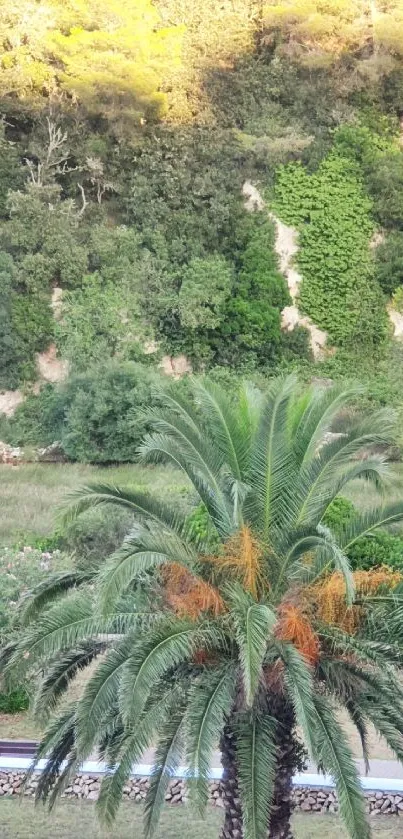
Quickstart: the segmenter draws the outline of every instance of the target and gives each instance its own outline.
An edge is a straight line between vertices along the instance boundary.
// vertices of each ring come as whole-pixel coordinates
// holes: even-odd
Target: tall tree
[[[397,674],[403,663],[402,576],[384,568],[352,574],[345,554],[361,535],[403,519],[403,502],[378,506],[363,514],[356,514],[345,528],[332,531],[322,523],[332,501],[353,480],[380,488],[391,477],[385,450],[393,438],[394,417],[386,409],[367,417],[355,415],[339,434],[330,434],[336,417],[358,394],[338,387],[302,392],[293,378],[273,381],[266,394],[243,386],[234,404],[212,383],[194,383],[192,400],[174,388],[161,394],[162,407],[148,412],[151,429],[139,451],[144,462],[172,462],[186,473],[203,504],[189,522],[174,509],[134,490],[100,486],[85,490],[74,500],[73,513],[101,504],[123,505],[134,513],[137,522],[120,550],[98,571],[60,576],[42,587],[24,606],[25,627],[16,648],[4,651],[8,672],[44,671],[36,698],[36,712],[46,719],[54,712],[72,679],[104,650],[104,635],[113,631],[109,651],[99,660],[79,698],[52,719],[36,756],[48,758],[37,788],[37,798],[54,800],[82,761],[98,748],[110,767],[101,785],[98,807],[103,819],[113,822],[132,765],[151,744],[155,746],[154,768],[145,805],[146,833],[153,833],[171,775],[185,754],[191,795],[201,808],[207,803],[210,762],[218,742],[222,753],[225,808],[222,839],[291,839],[291,779],[304,760],[304,745],[314,761],[335,779],[342,815],[351,838],[366,839],[370,836],[360,784],[348,739],[334,712],[345,707],[356,727],[366,756],[368,721],[402,760],[403,688]]]

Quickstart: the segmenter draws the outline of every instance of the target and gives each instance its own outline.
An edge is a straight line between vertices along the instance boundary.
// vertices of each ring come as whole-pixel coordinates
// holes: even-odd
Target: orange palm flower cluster
[[[325,623],[334,625],[353,635],[357,630],[363,617],[363,608],[360,604],[347,605],[346,598],[346,586],[344,578],[341,572],[335,572],[311,588],[311,600],[315,604],[318,618]],[[384,589],[390,591],[403,581],[403,575],[385,566],[381,566],[367,571],[358,571],[353,574],[357,598],[379,594]]]
[[[310,664],[314,665],[318,662],[320,653],[320,647],[319,640],[312,626],[309,614],[300,607],[292,603],[285,603],[279,605],[278,614],[278,622],[276,632],[276,636],[281,640],[292,643]]]
[[[205,559],[220,570],[229,571],[232,577],[240,582],[245,590],[249,592],[256,598],[264,586],[261,563],[262,557],[262,550],[259,542],[253,535],[249,527],[244,526],[224,544],[223,553]]]
[[[210,584],[196,577],[183,566],[178,563],[171,563],[164,566],[162,570],[165,594],[168,602],[178,616],[196,619],[204,612],[211,612],[216,616],[222,613],[225,609],[223,601],[218,591]]]

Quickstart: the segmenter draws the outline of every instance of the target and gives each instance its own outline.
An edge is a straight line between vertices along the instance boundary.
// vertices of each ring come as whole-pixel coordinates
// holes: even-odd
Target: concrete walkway
[[[403,765],[397,761],[389,760],[371,759],[370,764],[369,772],[365,772],[365,765],[363,760],[357,760],[356,763],[360,776],[365,777],[366,773],[370,777],[374,778],[395,779],[401,779],[403,782]],[[144,755],[141,762],[145,764],[152,765],[153,761],[153,750],[149,749]],[[217,769],[221,767],[220,751],[215,751],[213,759],[213,768]],[[308,774],[317,773],[317,768],[313,763],[308,763],[307,767],[304,774]]]

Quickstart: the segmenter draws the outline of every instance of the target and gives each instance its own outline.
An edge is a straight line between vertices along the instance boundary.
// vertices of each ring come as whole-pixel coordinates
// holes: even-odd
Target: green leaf
[[[148,698],[161,678],[168,672],[191,659],[199,648],[210,649],[222,641],[218,627],[206,624],[198,626],[189,620],[168,619],[133,646],[122,677],[121,690],[121,710],[123,718],[126,724],[131,724],[142,710]]]
[[[245,700],[248,707],[252,706],[260,680],[264,658],[270,637],[277,620],[276,615],[268,605],[256,603],[253,598],[242,591],[232,589],[232,614],[234,622],[236,638],[239,648],[245,694]]]
[[[277,758],[276,736],[277,726],[276,720],[266,715],[258,716],[253,715],[250,719],[245,717],[239,724],[236,731],[236,747],[240,790],[243,814],[244,839],[260,839],[267,835],[271,805],[273,797]]]
[[[360,784],[357,770],[351,750],[341,727],[335,718],[334,710],[329,706],[325,697],[316,692],[314,696],[315,715],[312,721],[314,727],[317,759],[326,771],[330,772],[334,778],[337,791],[341,816],[352,839],[369,839],[370,831],[365,812],[365,800]]]
[[[189,770],[188,775],[191,788],[202,811],[208,801],[208,782],[213,752],[217,745],[223,728],[225,719],[230,715],[232,708],[236,687],[236,671],[233,663],[226,664],[212,671],[207,670],[194,682],[190,691],[186,716],[186,728],[187,758]]]

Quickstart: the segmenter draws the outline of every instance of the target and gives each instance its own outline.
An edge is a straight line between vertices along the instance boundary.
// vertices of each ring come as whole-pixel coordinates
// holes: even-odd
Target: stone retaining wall
[[[337,795],[334,791],[324,788],[295,787],[293,794],[296,809],[306,812],[325,813],[338,813]],[[385,792],[370,792],[366,792],[367,809],[371,816],[384,815],[392,815],[403,816],[403,795]],[[63,797],[72,798],[94,800],[98,799],[101,777],[94,774],[78,774],[66,789]],[[2,770],[0,774],[0,796],[15,796],[21,794],[24,772]],[[123,800],[141,801],[145,798],[149,782],[148,778],[131,778],[123,789]],[[182,804],[187,798],[186,784],[183,780],[173,779],[169,785],[168,791],[165,797],[167,802],[174,804]],[[222,790],[221,783],[217,781],[210,784],[210,799],[213,806],[223,807]],[[33,796],[38,782],[38,774],[33,776],[28,786],[24,791],[24,796]]]

